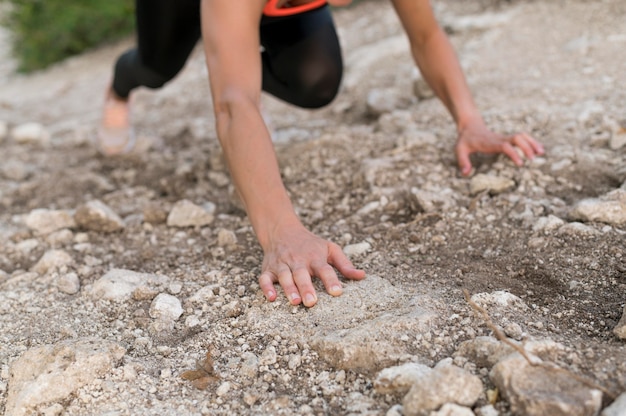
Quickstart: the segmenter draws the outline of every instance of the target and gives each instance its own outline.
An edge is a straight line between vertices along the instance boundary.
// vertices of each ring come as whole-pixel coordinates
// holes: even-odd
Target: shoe
[[[110,92],[106,98],[104,103],[102,119],[97,134],[97,142],[98,150],[105,156],[112,156],[126,154],[132,151],[136,143],[136,138],[135,133],[132,127],[130,113],[130,102],[114,98]]]

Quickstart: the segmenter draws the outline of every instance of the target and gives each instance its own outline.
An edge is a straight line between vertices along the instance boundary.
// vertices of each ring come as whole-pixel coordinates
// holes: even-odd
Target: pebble
[[[231,247],[236,245],[237,243],[237,239],[236,235],[233,231],[221,228],[218,232],[218,246],[223,247]]]
[[[50,135],[41,124],[32,122],[19,125],[13,128],[11,135],[14,141],[21,144],[32,144],[42,146],[48,146],[50,139]]]
[[[558,229],[565,224],[565,221],[553,215],[550,215],[546,217],[542,217],[538,218],[536,222],[533,226],[533,231],[539,231],[547,234]]]
[[[144,208],[142,212],[144,221],[151,224],[160,224],[165,223],[167,219],[168,213],[160,204],[155,202],[147,204]]]
[[[271,346],[267,347],[260,357],[259,360],[259,364],[263,366],[266,366],[277,363],[277,354],[276,349],[275,347],[270,345]]]
[[[527,310],[528,307],[521,298],[506,291],[495,291],[490,293],[483,292],[472,295],[471,299],[479,305],[486,308],[491,307],[512,308],[520,310]]]
[[[29,177],[33,172],[34,168],[29,165],[16,160],[9,160],[0,165],[0,174],[7,179],[14,181],[23,181]]]
[[[227,381],[224,381],[216,390],[216,394],[218,397],[222,397],[226,395],[227,395],[231,388],[231,383]]]
[[[430,413],[430,416],[475,416],[475,414],[470,408],[462,406],[452,403],[446,403],[437,411]]]
[[[183,314],[183,310],[181,302],[179,299],[169,294],[161,293],[152,301],[149,311],[149,314],[152,318],[167,321],[175,321]]]
[[[377,393],[383,394],[394,393],[394,392],[405,393],[409,390],[414,383],[423,378],[433,371],[431,368],[425,365],[416,363],[407,363],[402,365],[387,368],[379,372],[374,382],[374,387]]]
[[[259,371],[259,359],[254,353],[250,352],[246,352],[242,354],[242,364],[240,370],[240,374],[247,378],[251,381],[256,378]]]
[[[486,190],[492,195],[496,195],[510,190],[514,188],[516,184],[512,179],[491,175],[483,174],[476,174],[470,181],[470,194],[475,195]]]
[[[176,203],[170,212],[167,218],[167,225],[171,227],[184,227],[205,226],[211,224],[214,220],[214,214],[210,210],[195,204],[187,200],[181,200]]]
[[[45,274],[54,270],[60,269],[64,266],[70,265],[73,261],[73,258],[66,252],[62,250],[49,250],[44,254],[36,264],[32,267],[32,271],[33,271],[41,275]]]
[[[123,229],[125,225],[123,221],[112,209],[102,202],[98,200],[94,200],[88,202],[77,209],[74,215],[74,218],[78,226],[88,230],[100,232],[114,232]]]
[[[599,234],[599,231],[591,226],[578,222],[573,222],[565,224],[559,228],[557,233],[558,235],[573,236],[577,236],[584,237],[593,236]]]
[[[369,92],[366,99],[367,109],[370,114],[374,116],[379,116],[383,114],[392,112],[395,109],[400,106],[401,99],[398,93],[398,90],[394,88],[390,88],[386,89],[374,89]]]
[[[361,242],[363,243],[358,243],[345,246],[343,250],[346,255],[350,257],[354,257],[362,255],[366,253],[372,249],[371,244],[367,242]]]
[[[56,284],[58,289],[62,292],[71,295],[78,293],[80,289],[80,282],[79,278],[77,274],[72,272],[73,273],[69,273],[63,274],[57,278]]]
[[[72,215],[69,211],[62,210],[35,209],[26,216],[24,220],[25,225],[30,229],[36,232],[37,234],[46,235],[58,230],[66,228],[73,228],[77,225]]]
[[[614,334],[621,339],[626,340],[626,306],[625,306],[622,317],[616,326],[613,330]]]
[[[454,354],[455,357],[463,357],[467,359],[478,367],[490,368],[498,362],[502,358],[509,355],[513,352],[512,348],[493,337],[487,336],[481,336],[468,340],[461,343]]]
[[[91,338],[80,338],[60,342],[56,344],[37,347],[28,350],[12,363],[10,369],[9,390],[5,410],[7,415],[18,416],[23,416],[37,413],[35,409],[40,405],[57,402],[67,402],[77,390],[110,372],[121,360],[125,354],[125,349],[115,342],[103,339]]]

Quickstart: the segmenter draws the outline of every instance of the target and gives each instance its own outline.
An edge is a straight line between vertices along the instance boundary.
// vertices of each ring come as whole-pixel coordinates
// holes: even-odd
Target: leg
[[[262,55],[263,69],[263,90],[289,103],[305,108],[318,108],[329,104],[337,94],[342,76],[343,68],[340,46],[329,7],[325,6],[308,12],[286,17],[272,18],[266,17],[262,19],[260,31],[262,45],[265,49]]]
[[[201,36],[200,21],[200,7],[199,0],[136,0],[137,33],[138,49],[132,49],[123,54],[116,63],[112,89],[118,97],[125,99],[135,87],[142,86],[153,88],[159,88],[178,74]]]

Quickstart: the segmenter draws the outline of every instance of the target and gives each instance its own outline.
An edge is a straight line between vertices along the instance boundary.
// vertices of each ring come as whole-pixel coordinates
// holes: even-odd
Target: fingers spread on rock
[[[502,145],[502,153],[506,154],[517,166],[522,166],[523,162],[519,155],[511,144],[507,142]]]
[[[312,283],[311,276],[309,272],[306,268],[302,267],[298,267],[293,270],[293,279],[296,285],[305,306],[310,307],[314,306],[317,301],[317,297]]]
[[[528,141],[528,138],[524,135],[520,134],[515,136],[513,142],[517,147],[521,149],[524,154],[528,159],[532,159],[535,155],[535,151],[531,145]]]
[[[328,263],[336,267],[341,274],[342,274],[347,278],[355,280],[359,280],[365,278],[365,271],[355,268],[351,261],[348,258],[340,247],[334,243],[329,243],[329,252]]]
[[[295,283],[292,274],[291,270],[286,266],[280,270],[278,274],[278,278],[279,282],[285,293],[289,301],[292,305],[296,305],[300,304],[302,299],[299,292],[298,288]]]
[[[322,281],[328,293],[333,296],[338,296],[342,294],[342,287],[340,282],[335,271],[331,266],[326,263],[317,265],[313,265],[312,267],[314,275],[318,276]]]
[[[258,280],[261,289],[265,296],[268,301],[275,301],[277,294],[274,286],[274,282],[278,280],[276,276],[271,272],[267,271],[262,273]]]

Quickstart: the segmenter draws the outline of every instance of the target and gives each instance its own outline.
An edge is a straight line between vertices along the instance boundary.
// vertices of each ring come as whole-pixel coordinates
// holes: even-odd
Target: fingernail
[[[292,293],[289,297],[289,299],[293,302],[300,300],[300,296],[296,293]]]
[[[331,287],[331,293],[334,294],[340,294],[342,291],[342,287],[339,285],[335,285]]]
[[[271,291],[266,294],[267,301],[268,300],[272,300],[272,299],[275,295],[276,294],[272,291]]]
[[[305,302],[307,305],[311,305],[315,303],[316,301],[316,300],[315,296],[311,294],[307,294],[306,296],[305,294]]]

